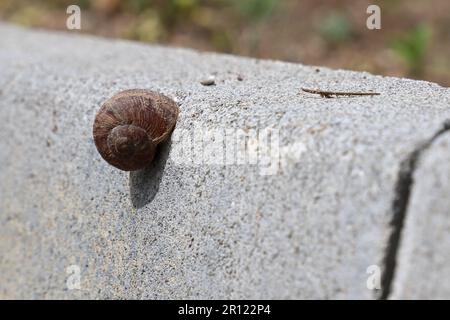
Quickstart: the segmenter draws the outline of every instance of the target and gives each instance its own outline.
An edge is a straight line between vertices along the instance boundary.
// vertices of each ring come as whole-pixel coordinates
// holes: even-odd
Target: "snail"
[[[103,104],[96,115],[93,127],[93,136],[96,147],[103,159],[113,166],[125,171],[132,171],[142,169],[152,161],[155,155],[157,145],[167,139],[175,126],[179,111],[177,104],[169,98],[157,92],[141,89],[132,89],[117,93]]]

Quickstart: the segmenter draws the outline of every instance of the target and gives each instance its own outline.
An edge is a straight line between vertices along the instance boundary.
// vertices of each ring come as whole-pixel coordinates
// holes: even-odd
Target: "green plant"
[[[278,1],[279,0],[232,0],[232,2],[239,12],[241,14],[252,22],[259,22],[264,20],[268,18],[272,13]]]
[[[11,16],[9,21],[26,26],[38,26],[42,24],[46,12],[44,8],[31,5],[29,6],[22,7],[16,11]]]
[[[419,25],[410,31],[400,38],[396,39],[392,44],[393,49],[408,65],[409,71],[409,75],[415,77],[420,76],[423,74],[426,51],[431,37],[431,30],[425,25]]]
[[[152,1],[142,0],[130,0],[126,2],[126,5],[128,9],[135,13],[138,13],[142,11],[151,7],[152,5]]]
[[[345,15],[338,12],[332,12],[323,19],[319,28],[320,33],[325,40],[330,43],[333,44],[341,42],[348,40],[351,36],[352,32],[352,27],[350,22]]]
[[[180,22],[189,21],[192,13],[199,8],[200,4],[199,0],[165,0],[158,6],[161,18],[161,19],[168,29]]]

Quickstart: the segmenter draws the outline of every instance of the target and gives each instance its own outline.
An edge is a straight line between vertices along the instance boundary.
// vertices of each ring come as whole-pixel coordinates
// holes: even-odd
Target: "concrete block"
[[[364,73],[245,58],[65,33],[29,30],[4,24],[0,28],[0,250],[0,298],[119,298],[140,299],[229,298],[244,299],[378,298],[382,292],[367,289],[367,267],[374,265],[384,269],[397,196],[396,187],[402,162],[419,146],[440,130],[444,121],[450,118],[450,90],[428,82],[377,76]],[[148,169],[128,174],[106,164],[95,149],[91,132],[94,116],[102,102],[120,90],[143,87],[159,91],[178,101],[181,111],[171,142],[162,147],[156,160]],[[275,167],[249,159],[225,164],[216,158],[225,143],[215,143],[196,132],[227,131],[246,135],[262,149],[268,145],[251,135],[267,130],[278,133],[272,141],[279,141],[279,157],[275,155]],[[381,96],[326,98],[300,92],[301,87],[346,91],[379,91]],[[203,86],[200,82],[211,74],[215,76],[215,85]],[[191,145],[192,158],[181,152]],[[431,188],[430,197],[440,193]]]
[[[402,299],[449,299],[450,295],[450,200],[450,133],[446,132],[437,138],[422,154],[418,161],[418,165],[414,173],[414,183],[403,230],[395,276],[394,290],[391,298]]]

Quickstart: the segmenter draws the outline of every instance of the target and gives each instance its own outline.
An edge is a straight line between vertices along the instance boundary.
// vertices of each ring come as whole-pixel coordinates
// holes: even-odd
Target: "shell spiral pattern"
[[[147,166],[154,157],[157,145],[166,139],[170,134],[175,126],[179,111],[177,104],[169,98],[157,92],[141,89],[133,89],[120,92],[109,99],[102,105],[95,118],[93,129],[94,142],[101,156],[110,164],[122,170],[127,171],[139,170]]]

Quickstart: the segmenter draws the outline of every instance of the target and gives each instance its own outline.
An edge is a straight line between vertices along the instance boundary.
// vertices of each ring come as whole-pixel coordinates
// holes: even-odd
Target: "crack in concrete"
[[[401,163],[395,190],[395,196],[392,207],[393,215],[390,225],[392,231],[389,238],[383,264],[384,267],[381,282],[381,292],[379,299],[383,300],[388,299],[392,289],[392,285],[394,280],[397,262],[397,256],[401,241],[401,236],[407,214],[409,200],[414,181],[414,173],[419,159],[424,151],[429,148],[436,139],[442,134],[450,130],[450,120],[446,120],[441,129],[434,134],[431,138],[422,143]]]

